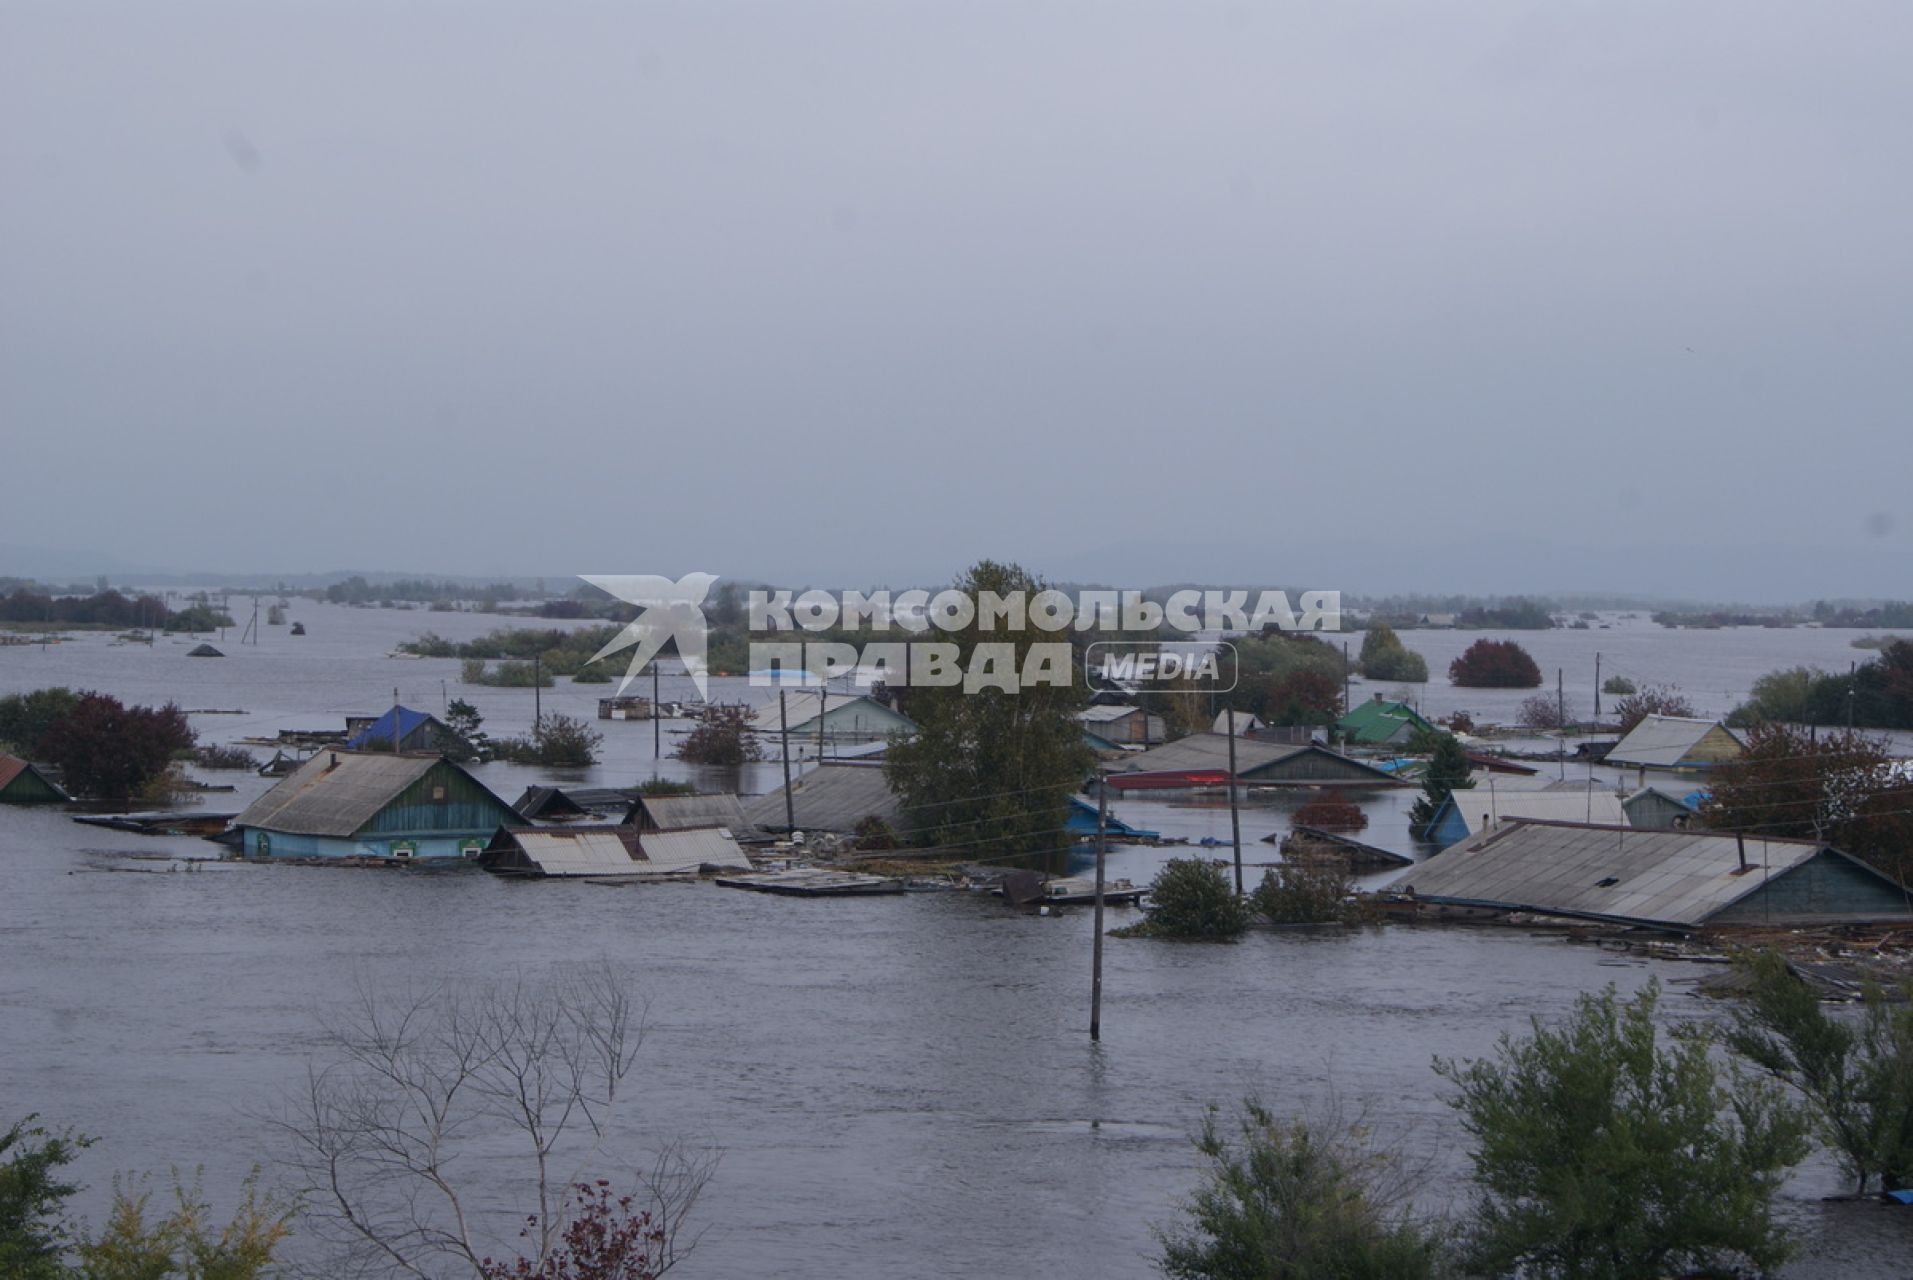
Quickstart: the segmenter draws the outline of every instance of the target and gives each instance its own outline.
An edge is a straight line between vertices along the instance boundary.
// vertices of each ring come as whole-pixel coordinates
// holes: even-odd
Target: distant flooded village
[[[1484,1070],[1538,1070],[1496,1042],[1644,1011],[1666,1037],[1692,1026],[1810,1108],[1834,1105],[1768,1050],[1792,988],[1836,1027],[1900,1017],[1913,963],[1907,853],[1913,633],[1877,625],[1710,623],[1510,601],[1416,615],[1348,602],[1338,632],[1220,632],[1200,639],[1233,660],[1230,688],[1102,679],[1079,655],[1073,684],[1007,698],[874,680],[870,671],[751,670],[752,633],[728,592],[713,610],[703,692],[675,652],[634,673],[597,655],[637,611],[590,587],[557,596],[451,598],[449,583],[427,598],[339,600],[335,591],[153,593],[18,590],[0,672],[0,843],[14,888],[0,922],[22,1018],[8,1054],[39,1079],[34,1110],[108,1115],[119,1162],[164,1163],[188,1149],[215,1189],[273,1186],[286,1259],[357,1256],[379,1171],[343,1200],[312,1179],[315,1141],[327,1168],[365,1158],[334,1098],[301,1097],[285,1083],[329,1062],[361,1063],[370,1042],[315,1033],[354,1008],[361,1037],[421,993],[508,978],[558,1022],[595,1036],[574,972],[614,973],[646,1002],[637,1070],[669,1077],[619,1143],[684,1160],[653,1220],[704,1233],[685,1273],[760,1267],[775,1245],[751,1222],[941,1187],[909,1162],[924,1141],[1058,1188],[1086,1167],[1109,1191],[1076,1206],[1102,1270],[1132,1271],[1204,1172],[1188,1141],[1206,1106],[1361,1107],[1402,1135],[1390,1155],[1432,1170],[1400,1205],[1436,1239],[1470,1204],[1437,1191],[1480,1165],[1451,1134],[1483,1079],[1430,1064],[1472,1059]],[[1777,1275],[1895,1275],[1907,1232],[1891,1153],[1865,1157],[1807,1122],[1773,1171],[1772,1240],[1793,1240]],[[158,1019],[141,1055],[101,1057],[106,1026]],[[980,1185],[957,1195],[965,1216],[1011,1213],[1011,1190]],[[894,1065],[924,1053],[975,1068],[959,1080]],[[503,1167],[473,1167],[469,1194],[501,1196]],[[998,1245],[964,1235],[967,1265],[992,1271]],[[1851,1069],[1900,1071],[1870,1039]],[[829,1138],[844,1126],[875,1132],[848,1149]]]

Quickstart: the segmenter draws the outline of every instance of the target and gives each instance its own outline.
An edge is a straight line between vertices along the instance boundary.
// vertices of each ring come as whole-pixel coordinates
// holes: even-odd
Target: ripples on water
[[[1086,1041],[1089,912],[1039,920],[962,893],[806,903],[699,885],[506,884],[491,877],[224,865],[185,875],[127,855],[208,856],[212,845],[83,829],[48,810],[0,810],[0,1116],[34,1110],[102,1137],[84,1157],[85,1209],[97,1217],[113,1170],[202,1163],[221,1202],[269,1143],[257,1118],[299,1074],[312,1045],[313,1016],[363,977],[434,981],[606,958],[634,972],[649,1003],[650,1032],[636,1072],[643,1130],[629,1145],[682,1136],[720,1148],[723,1159],[696,1216],[705,1238],[686,1276],[1102,1276],[1148,1274],[1149,1231],[1190,1188],[1196,1167],[1187,1139],[1205,1104],[1256,1091],[1280,1110],[1364,1106],[1378,1128],[1435,1163],[1431,1208],[1462,1173],[1454,1123],[1428,1059],[1486,1053],[1497,1035],[1561,1013],[1586,989],[1693,977],[1692,967],[1640,961],[1513,931],[1396,928],[1348,934],[1258,934],[1232,948],[1111,942],[1103,1044]],[[184,659],[184,646],[118,647],[98,636],[47,651],[0,648],[0,692],[62,683],[249,714],[197,718],[206,741],[333,722],[401,698],[427,709],[463,692],[501,733],[530,724],[530,690],[458,689],[455,663],[387,660],[391,645],[426,628],[464,637],[497,626],[497,618],[296,606],[314,634],[297,641],[272,628],[256,652],[229,644],[226,661]],[[1789,1275],[1903,1277],[1913,1214],[1811,1202],[1838,1184],[1822,1162],[1796,1179],[1791,1209],[1820,1256]],[[1698,662],[1687,648],[1754,636],[1735,670],[1819,660],[1832,632],[1663,632],[1667,666]],[[649,724],[605,724],[607,759],[590,780],[617,784],[651,773]],[[1227,810],[1121,802],[1125,818],[1176,833],[1227,836]],[[589,716],[605,685],[545,691],[545,709]],[[1372,798],[1372,838],[1402,825],[1400,794]],[[538,771],[487,765],[481,776],[508,799]],[[1245,841],[1287,825],[1280,803],[1248,810]],[[1167,851],[1121,852],[1112,871],[1145,879]],[[1708,1011],[1675,984],[1667,1004],[1679,1016]],[[235,808],[264,783],[244,778],[242,795],[209,797],[207,808]],[[1590,649],[1614,633],[1553,633]]]

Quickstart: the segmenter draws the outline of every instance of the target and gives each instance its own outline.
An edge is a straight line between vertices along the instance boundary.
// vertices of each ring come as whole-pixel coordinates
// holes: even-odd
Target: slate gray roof
[[[643,874],[696,874],[702,866],[709,865],[727,870],[753,870],[752,866],[730,830],[720,827],[705,827],[694,829],[646,833],[640,837],[641,860],[640,867]]]
[[[1472,838],[1483,834],[1483,816],[1490,815],[1495,825],[1517,820],[1587,823],[1610,826],[1623,824],[1625,816],[1620,797],[1612,791],[1597,789],[1590,794],[1584,787],[1580,791],[1557,790],[1531,790],[1502,794],[1479,788],[1451,792],[1457,811]]]
[[[1143,710],[1136,706],[1125,704],[1096,704],[1085,708],[1077,713],[1077,720],[1086,723],[1097,723],[1118,720],[1137,713]]]
[[[625,836],[613,828],[543,828],[510,830],[509,835],[529,859],[547,876],[629,876],[643,873],[649,868],[634,856]]]
[[[1140,773],[1206,771],[1227,771],[1229,762],[1229,739],[1226,733],[1195,733],[1140,753],[1127,755],[1111,766],[1111,772]],[[1381,780],[1394,781],[1392,776],[1367,764],[1307,743],[1287,743],[1237,736],[1235,744],[1236,769],[1238,776],[1245,776],[1300,754],[1317,752],[1343,759],[1356,768],[1371,771]]]
[[[1683,830],[1646,830],[1565,823],[1515,821],[1480,839],[1459,843],[1406,872],[1388,887],[1429,901],[1498,907],[1674,927],[1695,927],[1740,899],[1809,861],[1827,847],[1816,842],[1752,837],[1746,839],[1747,870],[1742,871],[1736,838],[1733,834]]]
[[[646,813],[659,831],[670,831],[704,827],[722,827],[735,830],[747,829],[748,823],[738,798],[734,794],[721,793],[704,795],[662,796],[640,796],[636,802]]]
[[[1717,721],[1656,715],[1649,715],[1643,719],[1607,752],[1607,763],[1650,767],[1673,767],[1679,765],[1717,725]]]
[[[839,763],[821,765],[793,781],[792,789],[797,831],[849,833],[863,817],[875,814],[901,830],[905,825],[900,799],[890,790],[882,765]],[[743,810],[750,823],[767,831],[788,831],[784,794],[782,788],[752,800]]]
[[[354,835],[391,802],[441,762],[437,754],[358,753],[341,749],[319,751],[250,805],[231,824],[235,827],[250,827],[291,834],[342,837]]]

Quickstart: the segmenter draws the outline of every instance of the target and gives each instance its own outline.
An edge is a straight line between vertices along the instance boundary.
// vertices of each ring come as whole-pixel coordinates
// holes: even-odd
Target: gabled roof
[[[409,737],[418,729],[434,721],[430,714],[395,705],[346,743],[349,750],[377,750],[380,744],[390,745],[394,736],[394,716],[398,721],[398,735],[401,740]]]
[[[1655,715],[1648,715],[1609,750],[1605,758],[1608,763],[1636,766],[1673,768],[1680,765],[1708,735],[1717,729],[1739,743],[1739,738],[1713,720]]]
[[[599,826],[562,828],[508,828],[494,842],[494,849],[507,842],[517,846],[527,860],[545,875],[556,877],[579,876],[626,876],[638,874],[646,869],[638,856],[636,833],[627,828]]]
[[[1142,708],[1127,704],[1095,704],[1078,711],[1076,719],[1086,724],[1104,723],[1125,718],[1131,715],[1142,713]]]
[[[1229,743],[1228,734],[1195,733],[1143,752],[1124,756],[1109,767],[1112,774],[1157,773],[1228,773]],[[1380,781],[1395,781],[1388,772],[1313,744],[1276,742],[1255,738],[1244,738],[1238,734],[1235,743],[1236,776],[1251,780],[1255,774],[1297,756],[1313,753],[1327,756],[1351,766],[1356,771],[1372,774]]]
[[[463,770],[437,754],[321,750],[250,805],[231,824],[291,834],[342,837],[354,835],[409,788],[441,764],[462,774]],[[465,777],[482,790],[484,786],[465,773]]]
[[[753,727],[763,732],[779,732],[786,723],[793,733],[802,725],[813,723],[820,713],[834,717],[861,703],[875,709],[879,717],[895,721],[904,726],[912,724],[907,717],[868,695],[858,694],[798,691],[783,695],[784,708],[780,714],[779,700],[775,698],[755,708],[751,714]]]
[[[1693,927],[1829,849],[1818,842],[1746,837],[1746,868],[1734,834],[1689,830],[1648,830],[1569,823],[1514,821],[1479,839],[1461,842],[1404,873],[1390,888],[1428,901],[1534,911],[1675,928]]]
[[[0,754],[0,790],[3,790],[24,774],[30,773],[41,781],[56,795],[66,799],[66,793],[39,769],[26,760],[9,755]]]
[[[639,821],[641,814],[649,817],[648,825],[660,831],[671,831],[702,827],[721,827],[737,830],[745,829],[748,823],[737,796],[727,793],[720,794],[640,796],[634,802],[628,821]]]
[[[722,827],[701,827],[681,830],[643,833],[640,838],[641,854],[647,874],[695,874],[706,865],[727,870],[753,870],[752,865],[738,844],[732,831]]]
[[[1652,784],[1640,788],[1627,795],[1622,803],[1624,807],[1632,807],[1636,802],[1655,797],[1696,813],[1708,795],[1708,790],[1704,788],[1676,788]]]
[[[1502,794],[1497,790],[1478,786],[1452,792],[1444,806],[1451,804],[1471,837],[1482,835],[1484,831],[1513,820],[1572,822],[1611,826],[1625,822],[1625,814],[1619,796],[1608,790],[1586,790],[1518,791]],[[1484,826],[1484,816],[1490,820]]]
[[[1406,703],[1375,698],[1354,707],[1336,721],[1336,726],[1357,742],[1378,743],[1390,741],[1405,730],[1412,733],[1416,729],[1433,730],[1434,726]]]
[[[797,830],[849,833],[864,816],[876,815],[898,829],[904,826],[902,804],[889,785],[882,765],[827,762],[794,780],[791,787]],[[745,807],[745,817],[756,827],[775,832],[789,831],[782,788],[751,800]]]
[[[1267,727],[1261,719],[1252,713],[1237,712],[1234,717],[1234,732],[1238,738],[1254,733]],[[1229,731],[1229,713],[1226,709],[1216,714],[1211,732],[1226,735]]]

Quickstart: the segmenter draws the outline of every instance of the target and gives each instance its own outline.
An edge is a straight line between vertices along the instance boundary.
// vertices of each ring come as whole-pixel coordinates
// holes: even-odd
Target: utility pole
[[[652,663],[653,687],[653,695],[651,709],[654,728],[654,762],[661,757],[661,722],[659,670],[658,659],[654,656]]]
[[[786,692],[781,686],[781,671],[779,672],[780,686],[778,694],[780,717],[781,756],[784,781],[785,803],[787,823],[787,835],[795,832],[794,813],[794,799],[791,789],[790,755],[786,699]]]
[[[399,689],[395,687],[392,714],[393,719],[392,734],[392,749],[395,754],[400,753],[402,749],[402,726],[401,707]]]
[[[1228,738],[1228,763],[1229,767],[1228,790],[1232,834],[1235,891],[1239,897],[1243,892],[1243,872],[1236,776],[1237,772],[1234,711],[1232,706],[1226,710]]]
[[[541,696],[542,677],[541,672],[541,654],[534,653],[534,734],[536,733],[538,724],[542,721]]]
[[[1558,756],[1560,763],[1560,778],[1565,781],[1565,738],[1566,728],[1564,686],[1564,670],[1557,667],[1557,714]]]
[[[820,763],[825,759],[825,712],[827,708],[828,682],[827,678],[820,679],[817,742],[817,758]]]
[[[1849,682],[1847,692],[1846,727],[1850,734],[1854,726],[1854,715],[1857,690],[1857,661],[1850,661]]]
[[[1350,658],[1348,641],[1344,640],[1343,644],[1344,656],[1344,714],[1352,711],[1351,699],[1351,681],[1352,669]],[[1329,740],[1333,741],[1332,733]]]
[[[1593,716],[1594,724],[1598,727],[1601,716],[1601,704],[1600,700],[1602,690],[1601,669],[1602,657],[1598,650],[1595,656],[1595,677],[1594,710]]]
[[[1093,1043],[1100,1041],[1100,1019],[1102,987],[1105,892],[1105,864],[1107,817],[1107,777],[1098,769],[1098,806],[1094,906],[1092,973],[1092,1005],[1090,1023],[1090,1037]]]

